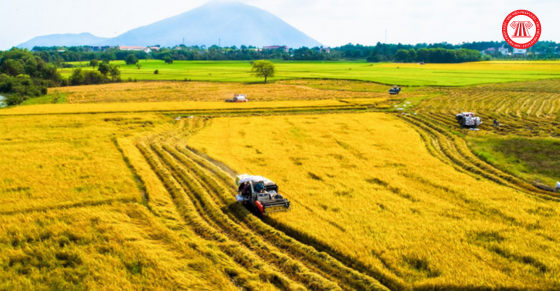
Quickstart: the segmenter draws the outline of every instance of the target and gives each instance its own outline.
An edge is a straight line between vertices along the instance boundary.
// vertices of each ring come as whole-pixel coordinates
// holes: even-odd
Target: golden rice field
[[[533,289],[558,287],[559,279],[554,270],[559,264],[556,230],[560,221],[556,214],[559,210],[558,204],[518,190],[496,184],[479,176],[461,172],[430,154],[416,131],[398,118],[384,114],[371,114],[276,117],[217,118],[188,141],[191,147],[229,166],[237,173],[256,173],[266,176],[280,184],[281,192],[293,201],[293,210],[288,214],[273,215],[267,223],[296,234],[304,240],[316,241],[332,252],[356,261],[371,273],[373,277],[393,286],[407,286],[415,289],[508,288]]]
[[[0,111],[0,116],[33,115],[76,114],[94,114],[117,113],[141,113],[192,114],[203,113],[207,114],[216,113],[250,113],[289,112],[307,110],[319,111],[324,110],[344,110],[366,108],[365,106],[374,107],[388,104],[386,98],[375,98],[357,99],[326,100],[300,101],[282,101],[235,103],[217,102],[190,102],[192,101],[178,102],[134,103],[106,103],[84,104],[45,104],[29,106],[20,106],[8,108]]]
[[[171,82],[167,81],[161,82],[124,83],[112,84],[69,87],[58,88],[51,90],[50,95],[65,95],[68,103],[104,103],[127,102],[162,102],[185,101],[218,101],[222,102],[227,99],[232,99],[234,94],[246,94],[250,101],[292,101],[359,98],[373,98],[386,97],[386,92],[390,87],[373,83],[326,80],[315,81],[281,81],[269,84],[220,83],[198,82]]]
[[[483,85],[471,87],[447,89],[442,88],[434,89],[423,89],[440,96],[424,100],[416,110],[429,118],[437,120],[448,125],[455,124],[455,113],[467,111],[474,112],[485,119],[484,129],[504,133],[514,133],[518,135],[531,136],[560,136],[560,80],[542,80],[538,81],[503,84]],[[492,122],[495,118],[499,120],[502,126],[498,128],[492,128]]]
[[[143,182],[151,177],[139,176],[130,166],[133,156],[123,154],[124,147],[117,143],[116,137],[143,135],[169,127],[170,121],[161,115],[59,115],[36,117],[0,117],[1,137],[0,178],[0,265],[0,290],[136,290],[140,289],[163,290],[168,288],[187,290],[237,290],[227,270],[236,270],[236,263],[188,230],[177,226],[168,226],[154,214],[159,205],[151,205],[151,201],[162,203],[156,188]],[[253,274],[238,272],[239,278],[247,285],[267,289],[267,283],[259,283]]]
[[[536,173],[533,168],[511,169],[488,140],[528,140],[550,148],[557,143],[559,81],[543,81],[454,88],[406,88],[398,98],[386,94],[387,86],[364,82],[312,80],[289,80],[266,85],[252,84],[177,82],[128,83],[55,89],[70,103],[22,106],[0,109],[0,290],[421,290],[560,290],[560,243],[558,238],[560,194],[538,188],[531,181],[537,174],[550,180],[556,172]],[[293,203],[291,211],[259,218],[235,201],[234,175],[243,173],[260,174],[278,183],[281,193]],[[455,111],[476,111],[486,122],[478,132],[459,129],[454,121]],[[233,93],[247,93],[255,102],[232,104],[223,102]],[[488,125],[495,114],[503,125],[498,129]],[[408,109],[397,113],[394,104]]]
[[[488,163],[505,170],[532,183],[547,185],[552,188],[560,178],[560,164],[556,153],[559,146],[558,139],[560,135],[560,80],[542,80],[541,81],[486,85],[471,87],[448,89],[441,88],[421,89],[431,92],[433,98],[426,98],[413,110],[418,111],[421,122],[432,120],[434,126],[463,135],[475,153]],[[464,111],[471,111],[482,117],[484,122],[481,127],[481,131],[475,132],[458,128],[454,115]],[[493,126],[493,119],[499,120],[500,127]]]

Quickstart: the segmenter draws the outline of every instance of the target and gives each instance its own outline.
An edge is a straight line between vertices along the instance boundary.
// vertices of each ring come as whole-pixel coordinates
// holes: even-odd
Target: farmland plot
[[[435,97],[426,99],[414,109],[418,112],[417,122],[430,123],[441,131],[461,133],[466,139],[471,149],[481,158],[492,165],[522,178],[528,182],[535,184],[553,186],[560,177],[559,167],[555,164],[558,158],[554,149],[560,146],[558,139],[560,135],[560,80],[541,80],[541,81],[486,85],[462,88],[446,89],[427,89]],[[480,131],[471,131],[459,128],[455,119],[455,114],[465,111],[474,112],[484,120]],[[501,126],[493,126],[494,118],[499,122]]]
[[[85,290],[89,289],[122,290],[237,290],[241,287],[250,290],[279,290],[276,286],[268,281],[273,274],[251,272],[217,249],[216,245],[199,238],[184,225],[163,187],[151,171],[146,171],[145,161],[137,159],[138,152],[121,138],[160,132],[169,127],[169,119],[163,116],[146,114],[50,115],[38,117],[14,116],[0,118],[1,138],[0,172],[0,290]]]
[[[339,115],[228,119],[215,119],[188,142],[191,147],[231,167],[235,172],[265,175],[280,184],[281,192],[293,201],[293,210],[286,214],[272,215],[268,223],[343,260],[356,261],[363,271],[391,286],[413,286],[417,289],[482,287],[507,288],[555,288],[559,279],[552,270],[558,266],[558,248],[554,232],[560,221],[555,214],[559,211],[557,203],[483,179],[479,175],[462,172],[430,155],[417,132],[393,116],[382,114],[357,114],[353,115]]]
[[[117,84],[66,89],[55,99],[76,100],[76,94],[83,94],[82,104],[51,104],[15,107],[0,111],[0,169],[3,173],[0,183],[0,246],[2,289],[112,289],[118,284],[122,289],[253,290],[480,290],[555,290],[559,289],[558,195],[539,189],[519,176],[480,159],[471,142],[488,137],[530,146],[509,136],[547,136],[546,149],[554,149],[557,80],[460,88],[416,88],[398,98],[376,97],[385,87],[365,82],[292,80],[277,83],[289,89],[276,96],[254,87],[268,102],[239,103],[183,101],[181,93],[192,89],[205,96],[198,101],[215,100],[212,92],[231,91],[230,84],[167,83]],[[235,201],[234,173],[264,174],[279,184],[281,193],[292,201],[292,211],[259,219]],[[458,129],[451,113],[457,108],[473,108],[487,119],[491,110],[499,111],[504,127],[494,128],[484,125],[478,133]],[[366,112],[380,109],[391,113],[394,104],[412,100],[404,114]],[[526,120],[546,126],[544,133],[514,123]],[[275,101],[301,91],[319,95],[303,95],[296,101]],[[154,90],[164,99],[151,100],[141,92]],[[506,107],[500,101],[505,95],[514,97]],[[479,102],[468,101],[473,95]]]

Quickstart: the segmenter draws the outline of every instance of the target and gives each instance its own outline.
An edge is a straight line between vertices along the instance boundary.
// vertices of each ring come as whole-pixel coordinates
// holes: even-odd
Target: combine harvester
[[[389,94],[392,95],[396,95],[400,93],[401,89],[401,88],[396,85],[395,85],[390,89],[389,90]]]
[[[248,102],[247,96],[243,94],[234,94],[234,95],[233,99],[228,99],[224,101],[228,102]]]
[[[290,209],[290,202],[278,193],[278,186],[273,182],[266,178],[259,176],[253,176],[245,174],[237,176],[236,183],[238,187],[238,194],[235,199],[240,203],[251,206],[253,209],[257,210],[260,215],[263,216],[270,213],[286,211]]]
[[[479,130],[476,128],[482,124],[480,117],[476,117],[474,113],[470,112],[464,112],[456,115],[456,119],[461,127],[468,128],[472,130]]]

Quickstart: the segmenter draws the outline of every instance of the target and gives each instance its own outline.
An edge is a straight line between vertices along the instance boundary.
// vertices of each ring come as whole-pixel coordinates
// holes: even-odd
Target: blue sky
[[[504,18],[511,12],[518,9],[524,9],[534,12],[539,18],[543,27],[541,40],[551,40],[560,41],[560,19],[557,15],[560,10],[560,0],[544,0],[522,1],[514,0],[486,1],[479,0],[415,1],[407,0],[387,1],[353,0],[243,0],[241,2],[264,9],[278,16],[305,33],[327,46],[336,46],[348,43],[372,44],[385,41],[385,33],[387,29],[387,42],[394,43],[441,42],[459,43],[465,41],[502,40],[501,27]],[[136,0],[132,1],[112,0],[87,1],[83,0],[0,0],[0,49],[4,50],[28,40],[36,36],[59,33],[74,33],[89,32],[100,37],[113,37],[139,26],[146,25],[176,15],[204,4],[208,0]]]

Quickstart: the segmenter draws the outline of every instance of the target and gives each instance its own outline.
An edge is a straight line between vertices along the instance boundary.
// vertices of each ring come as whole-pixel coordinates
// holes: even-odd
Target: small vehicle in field
[[[473,129],[476,128],[482,124],[480,117],[476,117],[474,113],[470,112],[464,112],[456,115],[456,119],[461,127]]]
[[[395,85],[394,87],[389,90],[390,95],[395,95],[400,93],[401,89],[401,88]]]
[[[234,94],[234,95],[233,99],[227,99],[226,102],[248,102],[247,96],[244,94]]]
[[[268,179],[260,176],[253,176],[245,174],[237,176],[236,183],[238,187],[238,195],[235,197],[238,202],[250,207],[257,211],[262,216],[270,213],[286,211],[290,209],[290,202],[278,193],[278,187],[275,183]]]

